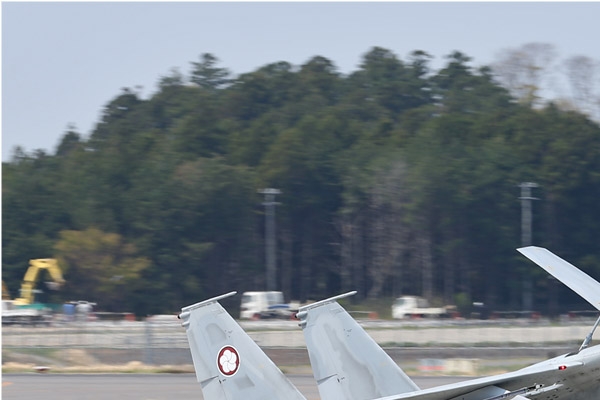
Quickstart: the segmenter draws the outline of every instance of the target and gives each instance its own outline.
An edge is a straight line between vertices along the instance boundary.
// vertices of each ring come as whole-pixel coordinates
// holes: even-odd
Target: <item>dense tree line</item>
[[[546,246],[596,277],[600,276],[600,126],[582,113],[551,103],[543,105],[521,100],[499,83],[492,68],[473,68],[469,57],[457,51],[448,56],[444,68],[432,72],[428,53],[415,51],[404,61],[388,50],[376,47],[366,52],[357,71],[342,76],[332,61],[318,55],[299,67],[280,61],[234,78],[211,53],[202,55],[187,77],[176,69],[159,79],[158,90],[147,100],[131,89],[124,89],[106,105],[94,131],[86,138],[73,127],[65,133],[55,153],[15,151],[11,161],[3,164],[3,278],[15,295],[30,258],[58,257],[67,282],[62,291],[48,295],[54,301],[85,298],[110,311],[134,311],[138,314],[167,312],[228,290],[261,290],[265,288],[264,211],[258,189],[272,187],[283,191],[277,198],[277,283],[289,299],[317,299],[356,288],[360,299],[416,293],[446,303],[469,300],[484,301],[494,308],[520,308],[522,279],[530,275],[536,290],[535,307],[544,311],[558,293],[572,299],[514,250],[520,246],[519,182],[538,182],[534,207],[534,244]]]

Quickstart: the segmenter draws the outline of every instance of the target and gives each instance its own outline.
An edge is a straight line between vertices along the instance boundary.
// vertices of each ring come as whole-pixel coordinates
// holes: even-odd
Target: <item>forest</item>
[[[533,244],[546,247],[598,279],[600,275],[600,124],[574,103],[543,100],[531,64],[518,70],[471,66],[471,58],[457,50],[448,55],[439,71],[430,68],[431,56],[417,49],[404,60],[385,48],[373,47],[363,55],[358,70],[342,75],[331,60],[317,55],[299,67],[280,61],[234,77],[213,54],[202,53],[187,75],[175,69],[157,79],[157,91],[145,99],[133,88],[124,88],[107,103],[93,131],[85,135],[73,127],[64,132],[55,152],[14,150],[11,161],[2,164],[2,277],[15,298],[30,258],[57,258],[67,282],[60,291],[43,290],[39,298],[52,303],[81,299],[96,302],[103,311],[129,311],[141,315],[172,312],[208,297],[231,291],[265,290],[265,210],[261,188],[276,188],[282,192],[276,198],[276,284],[289,300],[314,300],[356,289],[354,301],[394,297],[404,294],[424,295],[435,303],[464,305],[478,300],[499,311],[523,308],[523,282],[532,282],[534,309],[550,313],[568,310],[578,299],[514,250],[521,246],[521,208],[519,183],[533,181]]]

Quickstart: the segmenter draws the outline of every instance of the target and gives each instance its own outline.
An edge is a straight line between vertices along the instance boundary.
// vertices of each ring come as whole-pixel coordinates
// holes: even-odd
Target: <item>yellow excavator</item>
[[[32,325],[44,324],[49,325],[51,321],[51,315],[47,308],[34,304],[34,288],[39,274],[41,270],[47,270],[54,282],[46,282],[51,289],[59,289],[65,281],[62,276],[62,273],[55,259],[31,259],[29,267],[25,274],[21,287],[20,297],[10,301],[10,295],[6,286],[3,281],[2,308],[2,325],[17,324],[34,324]]]
[[[52,278],[54,282],[46,282],[50,288],[55,290],[64,284],[65,280],[64,280],[56,259],[30,259],[30,265],[25,275],[21,286],[20,297],[14,300],[14,305],[18,306],[29,305],[34,302],[34,289],[38,275],[41,270],[47,270]]]

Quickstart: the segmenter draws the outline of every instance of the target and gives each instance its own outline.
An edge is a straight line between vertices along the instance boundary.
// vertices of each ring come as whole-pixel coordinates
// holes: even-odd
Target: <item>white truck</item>
[[[267,319],[271,318],[288,319],[292,317],[295,311],[290,304],[285,304],[283,293],[278,291],[249,291],[242,294],[240,317],[242,319]]]
[[[436,307],[430,307],[428,301],[423,298],[415,296],[402,296],[395,300],[392,306],[392,317],[395,319],[411,318],[434,317],[448,317],[448,310],[444,307],[434,308]]]

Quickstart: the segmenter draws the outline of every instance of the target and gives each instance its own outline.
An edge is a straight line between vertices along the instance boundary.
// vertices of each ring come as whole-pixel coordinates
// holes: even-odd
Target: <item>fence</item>
[[[14,326],[4,326],[2,330],[3,361],[18,359],[38,363],[45,361],[64,365],[74,364],[99,363],[114,365],[137,361],[152,365],[192,364],[185,331],[174,316],[172,320],[159,322],[143,321],[98,321],[76,322],[48,327]],[[564,319],[558,322],[543,320],[522,319],[490,321],[433,320],[413,321],[362,321],[363,326],[371,336],[391,354],[412,354],[416,357],[432,354],[439,356],[446,353],[467,357],[487,352],[491,349],[502,349],[498,354],[507,355],[509,351],[518,356],[534,350],[539,354],[577,349],[594,324],[593,318]],[[275,350],[288,349],[283,360],[289,364],[308,363],[302,331],[294,321],[244,321],[240,323],[250,336],[274,358],[280,357]],[[75,350],[79,351],[79,357],[73,356]],[[61,358],[60,354],[72,354]]]

